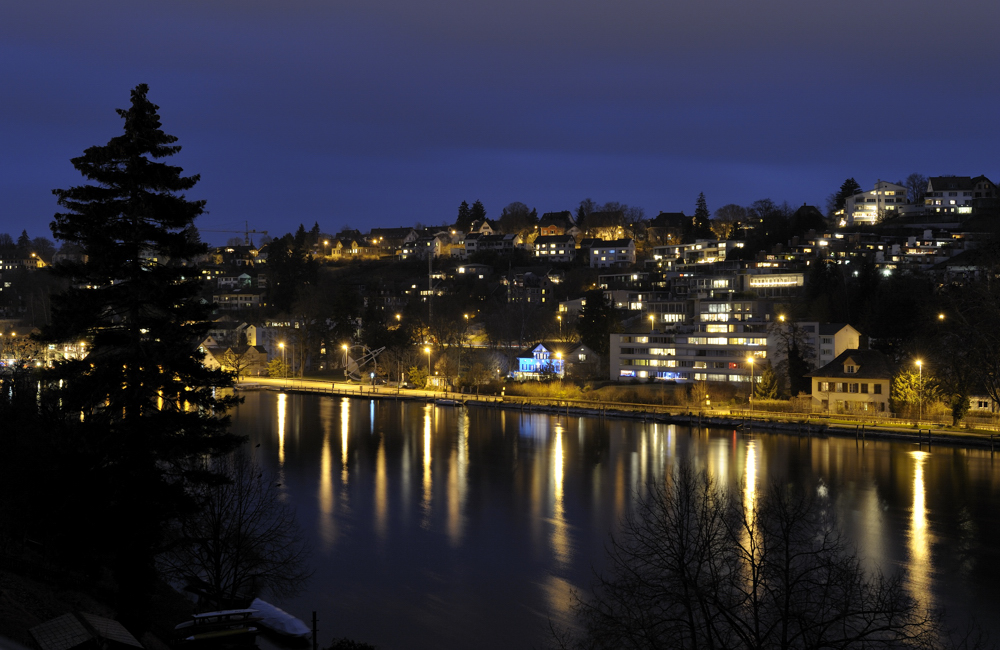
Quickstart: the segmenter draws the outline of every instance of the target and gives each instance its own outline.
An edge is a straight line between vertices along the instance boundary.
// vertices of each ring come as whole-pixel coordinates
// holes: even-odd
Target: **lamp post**
[[[922,416],[922,360],[917,360],[916,363],[918,367],[918,426]]]
[[[324,257],[328,256],[326,251],[329,244],[329,242],[328,240],[324,240],[323,245],[324,243]]]
[[[557,318],[559,325],[559,335],[560,341],[562,338],[562,316],[561,314],[557,314]]]
[[[557,351],[555,355],[557,360],[556,365],[556,374],[562,378],[564,374],[562,371],[563,366],[562,361],[562,353]]]
[[[431,371],[431,348],[428,346],[424,348],[424,351],[427,355],[427,383],[429,384],[430,375]],[[425,387],[426,389],[426,384]]]
[[[746,358],[750,368],[750,391],[749,395],[750,411],[750,417],[752,423],[753,410],[754,404],[753,400],[754,394],[754,360],[752,356]]]
[[[649,318],[649,319],[651,323],[651,332],[655,332],[655,315],[650,313]]]
[[[287,370],[285,350],[285,343],[280,341],[279,346],[282,352],[282,376],[287,378]]]

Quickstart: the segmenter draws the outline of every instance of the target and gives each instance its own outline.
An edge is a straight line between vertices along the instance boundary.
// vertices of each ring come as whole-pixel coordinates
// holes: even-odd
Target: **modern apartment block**
[[[669,331],[655,329],[656,315],[649,319],[649,329],[637,327],[629,332],[610,335],[610,379],[619,381],[635,379],[649,380],[733,382],[748,382],[751,375],[751,358],[757,373],[768,360],[774,367],[785,360],[793,342],[811,367],[817,367],[846,349],[857,348],[859,337],[858,331],[849,325],[808,322],[788,324],[774,314],[772,302],[763,300],[732,299],[728,300],[691,300],[691,323]]]

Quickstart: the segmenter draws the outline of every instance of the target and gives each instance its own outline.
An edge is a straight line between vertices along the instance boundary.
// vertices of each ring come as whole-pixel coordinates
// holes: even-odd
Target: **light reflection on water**
[[[908,586],[924,602],[956,608],[1000,606],[992,587],[997,578],[1000,492],[1000,475],[989,453],[941,448],[922,452],[909,445],[766,435],[744,437],[732,431],[692,429],[672,425],[489,410],[252,392],[234,416],[234,429],[259,443],[262,461],[283,472],[283,489],[314,549],[315,576],[303,596],[278,604],[305,620],[318,611],[321,642],[344,636],[390,648],[532,647],[545,645],[550,617],[558,624],[570,623],[574,592],[585,591],[602,562],[608,534],[633,502],[636,487],[650,480],[662,480],[680,458],[688,458],[726,488],[739,489],[748,507],[771,480],[790,480],[808,489],[826,486],[846,531],[865,557],[890,572],[897,565],[911,568]]]
[[[908,544],[910,573],[909,586],[913,597],[929,608],[933,608],[934,604],[931,574],[933,561],[931,555],[932,535],[928,528],[926,502],[925,467],[929,454],[925,451],[911,451],[910,456],[914,459],[913,482],[913,501],[910,526],[908,533]]]

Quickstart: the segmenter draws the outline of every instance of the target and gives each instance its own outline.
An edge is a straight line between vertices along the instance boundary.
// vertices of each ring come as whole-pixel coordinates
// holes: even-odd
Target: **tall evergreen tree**
[[[698,239],[711,239],[714,237],[711,225],[711,214],[708,208],[704,193],[700,193],[697,200],[695,212],[691,222],[691,231],[684,239],[688,242],[692,242]]]
[[[60,362],[50,373],[44,404],[58,414],[78,452],[86,481],[65,491],[65,499],[78,498],[77,520],[91,525],[74,533],[75,542],[85,545],[112,569],[117,581],[123,615],[135,620],[141,615],[155,575],[153,561],[166,521],[193,506],[185,487],[205,479],[203,457],[233,449],[242,439],[228,432],[227,409],[239,400],[215,390],[232,384],[231,375],[204,367],[198,346],[208,332],[210,307],[201,300],[198,270],[160,260],[192,260],[207,249],[198,239],[193,222],[203,211],[204,202],[189,200],[183,195],[199,181],[199,175],[183,176],[182,169],[161,161],[179,152],[175,137],[162,132],[157,106],[148,100],[145,83],[132,90],[130,108],[116,111],[124,120],[124,132],[102,146],[92,146],[71,163],[90,183],[54,192],[64,212],[57,213],[51,227],[56,238],[83,251],[86,261],[62,263],[56,271],[71,280],[69,289],[53,298],[52,323],[42,331],[46,341],[86,341],[88,354],[85,359]]]
[[[16,246],[19,253],[23,255],[28,253],[30,249],[31,245],[31,241],[26,231],[27,230],[23,230],[17,241]]]
[[[760,380],[754,385],[754,392],[757,399],[771,400],[778,398],[778,377],[769,361],[765,363],[760,376]]]
[[[467,233],[473,220],[471,210],[467,202],[463,200],[459,207],[455,225],[457,229]]]
[[[470,208],[470,223],[476,221],[485,219],[487,213],[483,204],[480,200],[476,200]]]
[[[839,210],[844,208],[848,198],[862,191],[860,185],[856,182],[854,178],[847,178],[844,182],[835,196],[835,209]]]

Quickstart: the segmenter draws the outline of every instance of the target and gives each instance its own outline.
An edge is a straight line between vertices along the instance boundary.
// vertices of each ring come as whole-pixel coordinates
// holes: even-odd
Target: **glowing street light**
[[[922,418],[922,360],[917,359],[916,362],[918,368],[918,423]]]
[[[560,340],[562,337],[562,315],[558,313],[557,318],[559,325],[559,332]]]
[[[749,397],[750,407],[750,417],[752,422],[754,402],[753,403],[754,391],[754,359],[752,356],[748,356],[747,361],[749,365],[750,369],[750,393]]]
[[[429,380],[431,369],[430,363],[431,357],[431,348],[428,346],[424,348],[424,351],[427,355],[427,374]]]
[[[287,376],[287,370],[285,350],[285,343],[280,341],[279,346],[282,352],[282,368],[283,376]]]
[[[649,318],[649,319],[651,323],[651,332],[655,331],[655,315],[650,313]]]

